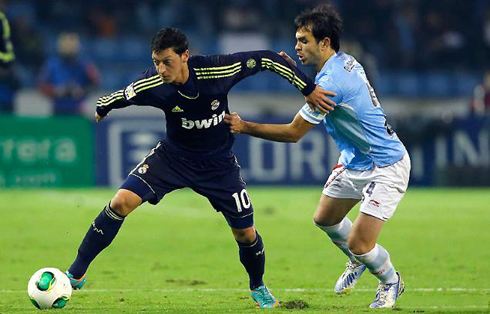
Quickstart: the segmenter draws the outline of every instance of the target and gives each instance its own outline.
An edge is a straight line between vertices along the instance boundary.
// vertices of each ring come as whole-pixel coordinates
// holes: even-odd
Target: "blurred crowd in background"
[[[0,121],[0,147],[4,147],[0,162],[0,186],[75,184],[93,184],[93,178],[82,183],[78,178],[83,174],[93,176],[90,150],[96,145],[98,154],[109,155],[105,166],[98,159],[97,184],[116,184],[118,176],[126,172],[154,140],[137,140],[157,136],[151,119],[133,129],[128,123],[117,124],[124,119],[155,118],[155,112],[141,107],[117,111],[103,124],[93,124],[93,111],[98,97],[125,87],[143,71],[153,66],[151,61],[150,42],[155,33],[163,27],[178,27],[186,33],[190,41],[191,54],[223,54],[241,51],[267,49],[286,52],[295,58],[295,39],[294,18],[302,11],[322,3],[317,0],[116,0],[0,0]],[[410,151],[413,163],[412,183],[426,185],[490,185],[490,0],[332,0],[344,19],[344,32],[341,38],[341,50],[353,55],[364,67],[391,124]],[[303,100],[292,86],[276,75],[265,72],[256,79],[247,79],[237,84],[230,96],[231,109],[266,121],[295,114]],[[88,152],[86,158],[71,151],[73,171],[45,168],[59,162],[65,168],[65,160],[57,160],[56,149],[62,134],[71,138],[72,147],[84,147],[79,152]],[[108,152],[103,139],[109,138],[119,144],[123,150]],[[276,181],[282,184],[310,182],[311,177],[305,172],[301,180],[287,181],[285,176]],[[234,146],[246,155],[250,149],[246,148],[248,137],[242,137],[242,142]],[[120,138],[108,131],[112,125],[121,130]],[[299,66],[313,77],[315,70]],[[112,165],[111,160],[121,160],[121,167]],[[72,181],[62,176],[77,173]],[[46,153],[45,148],[54,148],[54,155]],[[85,169],[76,163],[85,159]],[[39,164],[32,163],[36,151]],[[78,125],[66,128],[65,121]],[[270,177],[254,168],[264,179]],[[20,129],[27,135],[27,139],[18,134]],[[67,135],[71,129],[81,134]],[[54,163],[43,164],[52,156]],[[16,171],[24,163],[25,171]],[[80,116],[64,119],[67,114]],[[109,168],[117,172],[106,173]],[[294,151],[302,150],[299,144]]]
[[[14,48],[15,60],[7,60],[9,71],[1,80],[13,90],[24,88],[37,88],[50,98],[84,98],[90,88],[119,89],[133,79],[142,70],[150,66],[149,43],[155,32],[162,27],[175,26],[184,30],[190,39],[192,52],[205,54],[228,53],[241,48],[283,50],[294,55],[294,17],[304,9],[313,7],[323,1],[315,0],[206,0],[147,0],[143,1],[115,0],[98,1],[92,0],[78,1],[56,0],[45,1],[19,0],[0,0],[0,11],[4,13],[10,24],[10,41]],[[477,99],[471,102],[471,108],[477,111],[490,106],[487,94],[490,83],[483,84],[486,69],[490,69],[490,0],[444,0],[438,1],[416,0],[333,0],[345,20],[341,49],[353,54],[364,66],[379,95],[407,97],[470,97],[474,92]],[[258,85],[241,84],[242,90],[282,91],[287,88],[281,82]],[[72,79],[67,77],[80,71],[84,74]],[[79,62],[65,70],[67,62]],[[62,80],[69,86],[60,86]]]

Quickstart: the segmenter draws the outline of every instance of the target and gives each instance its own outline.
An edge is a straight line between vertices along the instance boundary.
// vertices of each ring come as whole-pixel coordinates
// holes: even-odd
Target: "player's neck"
[[[322,57],[318,63],[317,63],[316,67],[316,71],[318,72],[322,69],[325,64],[330,58],[331,57],[335,54],[335,51],[332,49],[328,49],[322,56]]]
[[[173,84],[179,85],[183,85],[184,84],[188,81],[189,77],[189,69],[187,64],[184,64],[186,65],[182,67],[182,70],[179,76],[174,80]]]

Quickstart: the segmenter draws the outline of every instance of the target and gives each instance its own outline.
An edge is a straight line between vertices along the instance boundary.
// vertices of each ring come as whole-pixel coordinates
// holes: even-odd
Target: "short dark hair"
[[[168,48],[173,48],[174,52],[180,55],[187,50],[189,45],[188,40],[185,34],[180,30],[176,28],[163,28],[153,37],[151,45],[151,50],[155,52],[159,52]]]
[[[340,36],[342,29],[342,20],[336,9],[330,4],[324,4],[313,9],[309,9],[304,11],[296,17],[294,22],[296,29],[305,28],[309,29],[312,33],[317,42],[318,42],[326,37],[330,38],[331,46],[337,53],[340,48]]]

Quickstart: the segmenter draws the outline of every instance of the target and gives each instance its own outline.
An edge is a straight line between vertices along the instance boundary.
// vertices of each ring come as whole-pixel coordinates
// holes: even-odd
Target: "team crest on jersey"
[[[246,63],[247,67],[250,68],[254,68],[256,65],[256,61],[253,59],[249,59]]]
[[[149,167],[147,164],[143,164],[142,166],[138,168],[138,173],[143,174],[145,174],[147,171]]]
[[[214,110],[218,109],[218,108],[220,104],[220,102],[216,99],[217,100],[213,100],[211,103],[211,109]]]
[[[128,100],[136,96],[136,92],[135,92],[133,83],[130,84],[130,85],[126,87],[125,91],[124,91],[126,99]]]

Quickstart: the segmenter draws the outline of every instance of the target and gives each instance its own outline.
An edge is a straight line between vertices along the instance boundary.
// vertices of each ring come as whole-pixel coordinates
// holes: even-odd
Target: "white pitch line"
[[[422,306],[400,306],[400,309],[445,309],[449,310],[462,309],[486,309],[490,308],[488,306],[480,305],[472,305],[452,306],[444,306],[446,305],[438,306],[424,306],[420,305]]]
[[[79,292],[86,293],[101,293],[122,292],[150,292],[173,293],[196,292],[246,292],[246,289],[224,288],[184,288],[180,289],[84,289]],[[410,288],[405,291],[408,292],[479,292],[490,293],[490,288],[463,288],[459,287],[445,288],[442,287],[438,288]],[[278,288],[269,290],[274,291],[297,292],[321,292],[334,293],[332,289],[312,288],[313,289],[303,288]],[[27,290],[0,290],[0,293],[25,293]],[[354,291],[361,292],[374,292],[376,289],[359,288]]]

